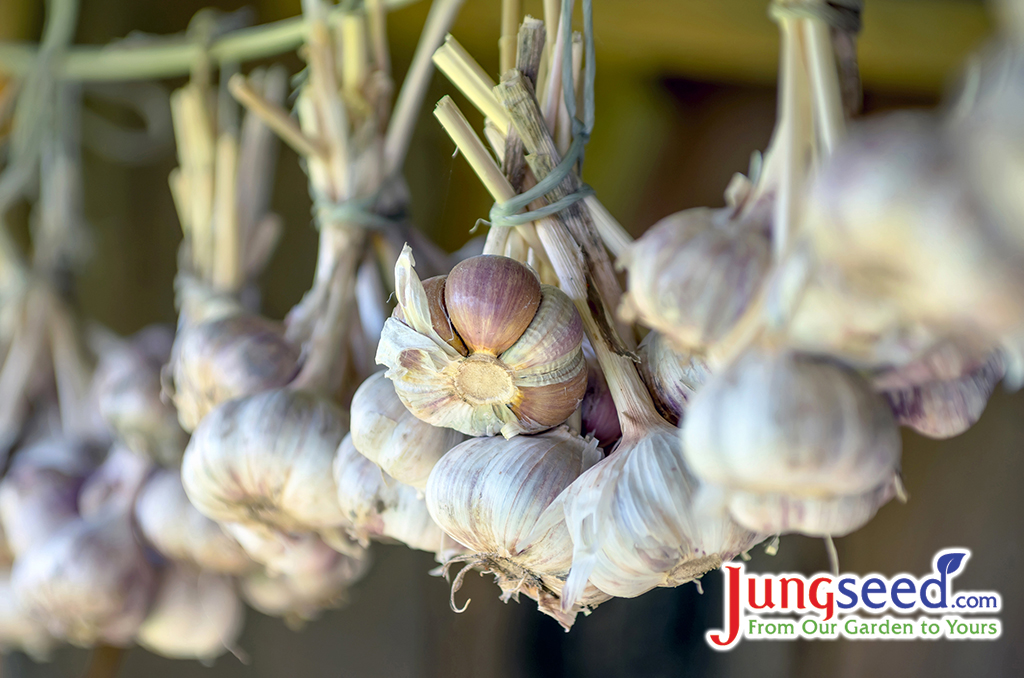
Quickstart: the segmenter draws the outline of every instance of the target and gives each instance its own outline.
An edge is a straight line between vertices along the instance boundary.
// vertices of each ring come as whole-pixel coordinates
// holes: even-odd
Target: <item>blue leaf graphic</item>
[[[947,575],[951,575],[959,570],[966,554],[962,553],[949,553],[938,558],[937,562],[937,566],[939,573],[943,573]]]

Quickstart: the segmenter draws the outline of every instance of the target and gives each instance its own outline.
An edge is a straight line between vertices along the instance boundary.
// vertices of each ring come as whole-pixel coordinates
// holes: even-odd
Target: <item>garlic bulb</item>
[[[782,513],[773,520],[747,521],[748,512],[740,508],[753,500],[745,495],[768,495],[776,505],[795,505],[798,512],[802,501],[838,501],[875,492],[892,481],[900,460],[900,435],[888,406],[859,375],[835,364],[787,352],[776,354],[750,350],[704,385],[691,404],[683,424],[683,448],[687,465],[700,480],[726,491],[725,500],[733,517],[747,528],[769,534],[783,532],[790,526]],[[844,534],[862,525],[874,512],[875,506],[865,515],[852,517],[836,531],[834,520],[819,524],[801,524],[799,531],[812,535]]]
[[[116,445],[110,450],[107,458],[100,467],[87,478],[82,486],[78,501],[79,513],[84,517],[90,517],[107,510],[130,511],[138,493],[153,467],[149,459],[141,457],[124,447]]]
[[[435,426],[451,428],[471,436],[488,436],[500,432],[506,436],[540,431],[562,423],[577,409],[586,387],[587,369],[581,348],[583,333],[579,315],[566,295],[554,287],[540,284],[531,270],[511,258],[483,255],[456,264],[443,283],[443,296],[434,285],[430,295],[413,270],[412,252],[406,247],[395,266],[396,288],[402,321],[394,317],[387,319],[375,359],[388,367],[386,375],[393,383],[399,398],[416,417]],[[457,337],[466,347],[464,353],[452,345]]]
[[[222,402],[284,386],[297,375],[300,351],[286,341],[282,328],[278,324],[256,315],[239,313],[225,317],[219,317],[179,329],[175,342],[171,366],[174,388],[172,397],[182,427],[191,433],[212,409]]]
[[[439,553],[443,552],[451,554],[460,550],[441,530],[430,517],[424,500],[415,489],[388,476],[375,464],[357,451],[353,442],[353,434],[348,434],[341,443],[334,464],[334,476],[338,491],[339,504],[348,522],[350,532],[365,545],[370,538],[395,540],[415,549]]]
[[[189,499],[201,513],[220,523],[239,523],[255,526],[263,525],[289,532],[303,532],[344,523],[332,474],[333,457],[346,432],[343,413],[332,404],[312,394],[285,389],[278,389],[223,403],[208,414],[194,432],[184,456],[181,474],[182,482]]]
[[[258,571],[250,574],[241,580],[241,590],[246,602],[259,612],[270,616],[283,617],[288,625],[293,628],[299,627],[305,622],[317,618],[323,609],[340,607],[345,602],[348,588],[363,577],[369,565],[369,560],[353,559],[340,555],[328,567],[299,576],[290,574],[273,574]]]
[[[129,513],[113,511],[70,523],[50,539],[17,558],[12,573],[12,583],[20,603],[30,615],[43,621],[52,635],[82,646],[102,642],[117,646],[128,646],[145,617],[156,588],[156,575],[140,544],[135,540]]]
[[[702,385],[710,378],[710,369],[706,361],[698,355],[684,355],[673,350],[664,336],[657,332],[650,332],[637,349],[640,357],[639,371],[660,414],[673,425],[678,425],[688,404]]]
[[[173,406],[161,399],[161,368],[169,359],[173,334],[170,329],[162,326],[152,326],[139,332],[128,341],[101,353],[93,379],[93,389],[101,415],[120,441],[134,452],[164,465],[173,466],[179,464],[188,438],[178,422],[178,415]]]
[[[891,298],[905,319],[919,321],[941,333],[952,331],[998,337],[1017,329],[1024,320],[1024,269],[1018,263],[1020,247],[1001,234],[982,200],[972,191],[964,169],[957,166],[955,149],[936,120],[924,114],[892,115],[863,124],[822,168],[808,195],[802,215],[802,229],[823,265],[836,267],[855,290],[863,290],[867,298]]]
[[[735,210],[696,208],[670,215],[653,226],[620,257],[618,264],[627,271],[628,289],[623,298],[620,315],[629,322],[637,321],[663,333],[680,352],[702,352],[725,336],[748,307],[760,288],[770,264],[770,244],[761,210],[745,218],[735,218]]]
[[[312,533],[288,533],[263,526],[252,526],[233,523],[223,525],[225,532],[239,543],[251,559],[262,565],[271,574],[287,574],[297,576],[323,571],[336,563],[339,555],[356,560],[368,560],[368,552],[357,545],[347,541],[342,545],[338,539],[332,539],[330,544],[319,535]]]
[[[8,547],[14,556],[19,557],[45,542],[67,525],[78,518],[78,496],[85,477],[95,464],[92,452],[83,445],[57,439],[47,439],[18,451],[0,485],[0,519]]]
[[[56,643],[41,622],[29,615],[19,602],[11,583],[11,572],[5,569],[0,571],[0,651],[6,653],[13,650],[24,651],[37,662],[47,660]]]
[[[350,410],[352,443],[359,452],[399,482],[421,489],[425,486],[430,472],[437,460],[455,445],[465,439],[464,435],[452,429],[433,426],[419,419],[408,410],[396,394],[394,384],[380,371],[366,379],[353,396]]]
[[[579,606],[562,605],[560,599],[565,577],[572,563],[572,545],[564,523],[556,520],[532,538],[532,544],[526,544],[543,512],[563,490],[602,456],[594,441],[588,442],[560,426],[541,435],[516,437],[509,440],[497,437],[472,439],[458,445],[440,460],[431,473],[426,490],[426,501],[431,517],[452,538],[466,546],[470,555],[460,558],[495,574],[504,599],[522,593],[537,601],[540,610],[552,616],[568,629],[578,611],[606,599],[593,589],[578,597]]]
[[[207,664],[233,647],[241,631],[244,615],[244,608],[230,576],[201,571],[189,565],[171,564],[163,572],[151,609],[137,632],[136,639],[141,646],[164,657],[180,659],[197,659]]]
[[[897,422],[931,438],[948,438],[961,434],[969,428],[980,418],[995,387],[1003,376],[1002,360],[998,354],[994,355],[980,367],[957,378],[883,392],[889,403]]]
[[[182,485],[179,471],[171,469],[160,469],[150,476],[140,491],[135,503],[134,515],[139,531],[149,544],[164,556],[173,560],[193,563],[204,570],[232,574],[241,574],[251,569],[254,564],[239,544],[216,523],[202,515],[189,501]]]

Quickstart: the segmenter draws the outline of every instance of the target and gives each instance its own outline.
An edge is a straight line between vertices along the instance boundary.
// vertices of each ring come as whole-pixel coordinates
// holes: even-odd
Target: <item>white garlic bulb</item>
[[[369,557],[367,551],[349,541],[339,545],[337,538],[330,544],[319,535],[312,533],[289,533],[267,527],[228,523],[223,525],[225,532],[239,543],[251,559],[260,564],[271,574],[281,573],[298,576],[327,569],[336,562],[339,555],[358,560],[365,560]]]
[[[1003,366],[1000,354],[995,354],[981,366],[957,378],[932,382],[883,392],[889,403],[897,422],[928,437],[941,439],[953,437],[962,433],[972,426],[980,418],[995,387],[1003,377]]]
[[[140,491],[135,504],[135,519],[141,535],[162,555],[173,560],[193,563],[204,570],[232,574],[241,574],[251,569],[254,564],[239,544],[216,523],[203,515],[189,502],[181,482],[179,470],[162,469],[155,472],[146,482]]]
[[[637,349],[640,357],[639,371],[660,414],[673,425],[678,424],[689,402],[700,388],[710,377],[711,371],[706,361],[698,355],[688,354],[681,354],[672,349],[665,337],[657,332],[650,332]]]
[[[337,494],[332,473],[333,456],[346,432],[343,412],[325,400],[306,392],[278,389],[223,403],[208,414],[196,429],[186,450],[181,471],[182,482],[189,499],[201,513],[220,523],[239,523],[255,526],[264,525],[289,532],[307,532],[320,527],[333,527],[345,522],[337,502]]]
[[[112,511],[87,519],[80,519],[67,525],[50,539],[18,558],[12,572],[12,583],[20,603],[32,616],[43,621],[52,635],[85,647],[100,642],[118,646],[128,646],[145,617],[156,588],[156,575],[141,546],[135,539],[129,513]]]
[[[153,326],[142,330],[126,342],[122,342],[101,353],[93,379],[93,390],[101,415],[120,441],[134,452],[161,464],[172,466],[178,465],[189,436],[180,427],[175,407],[161,399],[161,368],[169,360],[173,333],[169,327]]]
[[[357,451],[350,433],[341,443],[334,464],[334,475],[338,490],[339,504],[348,522],[350,532],[365,545],[370,538],[395,540],[412,548],[431,552],[453,554],[460,550],[441,530],[430,517],[425,501],[414,488],[389,477],[375,464]]]
[[[510,441],[499,437],[471,439],[455,447],[439,461],[432,472],[426,488],[427,507],[434,520],[447,534],[467,548],[469,555],[459,558],[495,574],[505,600],[521,592],[538,602],[538,608],[568,628],[579,611],[607,599],[591,588],[563,609],[561,597],[564,580],[572,563],[572,544],[564,522],[554,521],[537,535],[533,534],[540,516],[561,492],[602,456],[594,441],[587,442],[562,426],[539,435],[514,437]]]
[[[578,407],[586,387],[587,367],[581,348],[583,336],[581,318],[566,295],[553,286],[541,285],[530,268],[507,257],[482,255],[458,263],[446,278],[421,283],[414,270],[411,251],[405,247],[395,267],[398,311],[386,321],[375,360],[388,367],[386,377],[392,381],[399,398],[415,416],[435,426],[451,428],[472,436],[488,436],[500,432],[506,436],[541,431],[564,422]]]
[[[78,518],[78,496],[85,477],[96,465],[92,451],[83,445],[58,439],[47,439],[18,451],[0,485],[0,519],[8,548],[14,556],[21,556],[49,539],[64,527]]]
[[[352,443],[358,451],[398,482],[420,489],[424,488],[430,472],[437,460],[455,445],[465,439],[464,435],[452,429],[433,426],[413,415],[396,394],[394,384],[380,371],[366,379],[353,396],[350,410]]]
[[[696,208],[670,215],[653,226],[620,257],[618,264],[627,271],[628,290],[623,297],[620,315],[628,321],[638,321],[664,334],[680,352],[702,352],[723,338],[750,305],[761,286],[770,265],[770,243],[767,234],[767,212],[760,209],[740,218],[733,208],[718,209]]]
[[[749,513],[738,506],[753,501],[743,495],[777,495],[776,504],[798,505],[802,500],[834,501],[871,494],[892,482],[900,461],[900,436],[889,407],[859,375],[830,362],[787,352],[775,353],[750,350],[705,384],[690,406],[682,426],[685,459],[692,472],[703,481],[726,492],[725,500],[734,518],[749,529],[771,534],[785,531],[789,523],[781,512],[774,522],[744,520]],[[817,525],[803,524],[800,531],[812,535],[842,535],[865,523],[879,506],[873,506],[867,513],[845,523],[842,531],[834,532],[834,520]]]
[[[564,517],[573,541],[572,567],[564,590],[563,605],[569,605],[580,597],[587,583],[614,597],[634,597],[659,586],[677,586],[695,579],[755,545],[763,536],[742,528],[724,515],[705,515],[694,507],[699,483],[686,468],[677,431],[652,413],[627,426],[621,442],[609,455],[574,481],[548,510],[540,522],[538,530]]]
[[[6,653],[14,650],[26,652],[36,662],[48,660],[56,642],[40,621],[30,616],[19,602],[11,583],[11,571],[3,568],[0,572],[0,651]]]
[[[80,492],[78,502],[79,513],[85,517],[91,517],[103,511],[130,511],[135,501],[137,494],[154,467],[149,459],[136,454],[125,447],[116,444],[110,451],[105,461],[85,480]]]
[[[202,571],[188,565],[171,563],[163,572],[151,609],[138,630],[136,639],[140,645],[150,651],[165,657],[179,659],[196,659],[208,663],[233,647],[241,631],[244,618],[244,608],[230,576]]]
[[[225,401],[282,387],[293,379],[298,372],[299,350],[287,341],[279,324],[253,314],[238,313],[179,328],[175,343],[171,366],[173,377],[173,400],[182,427],[190,433],[214,407]]]

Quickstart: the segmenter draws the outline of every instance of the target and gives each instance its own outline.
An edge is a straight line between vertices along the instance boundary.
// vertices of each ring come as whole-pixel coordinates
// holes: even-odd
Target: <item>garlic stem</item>
[[[246,77],[241,74],[235,74],[229,79],[228,88],[232,95],[248,110],[257,116],[300,156],[307,157],[315,157],[325,154],[325,150],[315,141],[306,136],[295,121],[283,108],[266,100],[249,85]]]
[[[483,69],[450,34],[446,40],[434,53],[433,59],[436,66],[471,102],[487,118],[494,123],[504,136],[511,123],[507,113],[493,95],[492,90],[495,84]]]
[[[809,70],[814,98],[815,112],[825,157],[829,157],[845,133],[845,124],[839,79],[828,25],[820,19],[805,19],[803,23],[803,35],[807,48]]]
[[[370,68],[367,41],[367,27],[364,15],[360,13],[347,13],[342,16],[340,25],[341,69],[341,83],[346,96],[354,100],[362,99],[362,89],[367,79]]]
[[[779,159],[780,165],[779,186],[774,207],[773,234],[772,242],[776,260],[786,250],[796,217],[797,203],[800,175],[800,166],[804,161],[803,150],[798,131],[802,127],[804,111],[800,107],[800,94],[798,90],[803,62],[798,25],[799,19],[783,16],[778,19],[782,37],[782,50],[779,87],[780,92],[779,107]]]
[[[499,40],[499,73],[503,74],[515,67],[516,56],[517,36],[521,13],[521,0],[502,0],[501,36]]]
[[[387,9],[385,0],[367,0],[366,3],[369,27],[370,41],[372,47],[375,70],[390,81],[391,71],[390,50],[387,35]]]
[[[232,133],[223,133],[217,141],[214,186],[214,210],[213,219],[214,255],[212,281],[219,290],[237,291],[243,281],[241,271],[241,240],[239,230],[237,190],[238,162],[238,141]]]
[[[562,73],[563,53],[565,48],[564,33],[561,26],[561,16],[560,16],[551,58],[548,78],[543,91],[543,118],[550,133],[554,132],[557,115],[559,107],[565,104],[561,95],[562,89]]]

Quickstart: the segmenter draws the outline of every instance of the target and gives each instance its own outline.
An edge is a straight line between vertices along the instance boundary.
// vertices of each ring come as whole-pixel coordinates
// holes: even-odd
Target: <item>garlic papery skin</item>
[[[857,496],[872,491],[891,479],[899,465],[901,444],[898,429],[886,402],[858,374],[830,362],[788,352],[763,351],[754,347],[705,384],[692,403],[682,424],[683,449],[687,465],[700,480],[722,490],[789,497],[789,501]],[[740,523],[752,530],[763,529],[765,525]],[[767,533],[782,532],[782,524]]]
[[[526,546],[526,538],[532,536],[541,514],[563,490],[601,457],[595,441],[587,441],[562,426],[539,435],[519,436],[508,440],[498,437],[472,439],[458,445],[440,460],[432,472],[426,490],[427,507],[434,521],[452,538],[467,548],[468,555],[456,559],[479,565],[486,571],[494,573],[506,599],[522,592],[537,601],[540,610],[554,617],[567,629],[582,606],[598,604],[605,598],[592,589],[579,599],[580,606],[562,606],[561,595],[564,579],[572,562],[572,545],[565,524],[558,520],[532,537],[532,544]]]
[[[141,457],[123,446],[115,445],[111,450],[102,465],[86,478],[78,498],[79,513],[84,517],[94,516],[104,511],[116,510],[121,512],[130,511],[135,502],[138,492],[153,469],[153,465],[148,458]]]
[[[216,523],[203,515],[189,502],[181,482],[179,470],[173,469],[161,469],[152,474],[143,486],[136,499],[134,513],[137,526],[144,539],[162,555],[170,559],[194,564],[206,571],[218,573],[241,574],[253,568],[254,564],[239,544]]]
[[[244,619],[244,608],[230,576],[202,571],[188,565],[173,563],[164,569],[151,609],[136,634],[137,643],[148,650],[162,656],[177,659],[196,659],[207,664],[234,646],[241,631]]]
[[[449,539],[434,522],[427,509],[425,501],[414,488],[387,476],[379,467],[356,450],[351,433],[341,442],[334,465],[334,476],[338,491],[339,504],[346,517],[349,532],[365,545],[371,538],[381,540],[395,540],[412,548],[437,553],[452,553],[461,549]]]
[[[711,370],[705,359],[697,355],[678,353],[672,349],[665,337],[657,332],[650,332],[637,349],[640,357],[639,371],[660,414],[671,424],[677,425],[682,418],[688,404],[703,384],[710,378]]]
[[[925,114],[903,113],[863,122],[823,167],[810,188],[801,218],[802,230],[823,265],[835,267],[856,286],[871,291],[871,297],[892,299],[905,319],[919,321],[938,330],[940,335],[952,331],[999,337],[1015,331],[1024,319],[1024,268],[1020,264],[1022,249],[1012,236],[998,228],[981,197],[973,191],[965,168],[958,166],[956,151],[938,120]]]
[[[624,294],[619,314],[627,321],[637,321],[664,334],[680,352],[703,352],[725,336],[748,308],[762,285],[771,261],[769,239],[761,217],[737,218],[734,209],[694,208],[668,216],[653,226],[620,257],[618,264],[627,271],[628,291]]]
[[[81,445],[57,439],[50,439],[25,447],[17,452],[8,471],[0,483],[0,520],[9,550],[15,557],[19,557],[48,540],[68,524],[78,519],[78,497],[85,477],[96,464],[91,451]]]
[[[581,319],[567,296],[556,288],[540,284],[529,268],[507,257],[484,255],[458,263],[444,282],[444,306],[430,303],[427,292],[414,271],[411,251],[406,247],[395,266],[396,289],[402,320],[391,317],[386,322],[375,360],[384,366],[399,398],[416,417],[434,426],[451,428],[471,436],[512,435],[542,431],[563,422],[577,409],[586,388],[587,369],[581,347],[583,338]],[[465,344],[468,355],[461,354],[435,328],[446,328],[447,322]]]
[[[169,359],[173,334],[169,328],[154,326],[142,330],[129,340],[101,353],[93,379],[92,388],[102,417],[121,442],[134,452],[162,465],[177,466],[189,438],[179,425],[177,412],[171,404],[161,399],[161,368]]]
[[[369,566],[369,559],[353,559],[339,554],[337,558],[327,567],[300,575],[276,574],[260,571],[252,572],[241,580],[242,595],[248,604],[258,611],[269,616],[282,617],[291,628],[299,628],[306,622],[317,618],[322,610],[339,607],[345,603],[348,588],[363,577]]]
[[[425,487],[430,471],[438,460],[454,446],[465,439],[464,435],[452,429],[433,426],[418,418],[408,410],[396,393],[394,384],[381,372],[377,372],[363,382],[353,396],[350,410],[352,443],[358,451],[398,482],[420,489]]]
[[[932,382],[904,388],[884,391],[883,395],[889,403],[897,422],[931,438],[942,439],[954,437],[964,432],[980,419],[990,396],[1004,374],[1002,361],[999,354],[995,354],[980,367],[958,378]]]
[[[174,388],[172,397],[182,428],[191,433],[209,412],[221,402],[278,388],[290,382],[298,373],[300,351],[285,340],[283,328],[278,324],[256,315],[239,313],[180,328],[176,338],[171,366]]]
[[[48,660],[56,642],[40,621],[30,616],[19,602],[11,583],[11,571],[3,568],[0,572],[0,651],[6,653],[14,650],[26,652],[33,660],[39,662]]]
[[[70,523],[50,539],[17,559],[12,572],[12,583],[20,603],[32,616],[43,621],[51,634],[77,645],[86,646],[101,642],[117,646],[129,645],[148,611],[156,586],[156,573],[134,536],[130,513],[113,511]]]
[[[195,431],[186,450],[181,471],[182,483],[190,501],[201,513],[218,522],[272,527],[288,532],[308,532],[320,527],[332,527],[343,523],[332,473],[334,455],[346,431],[344,414],[331,403],[307,392],[278,389],[223,403],[208,414]]]

